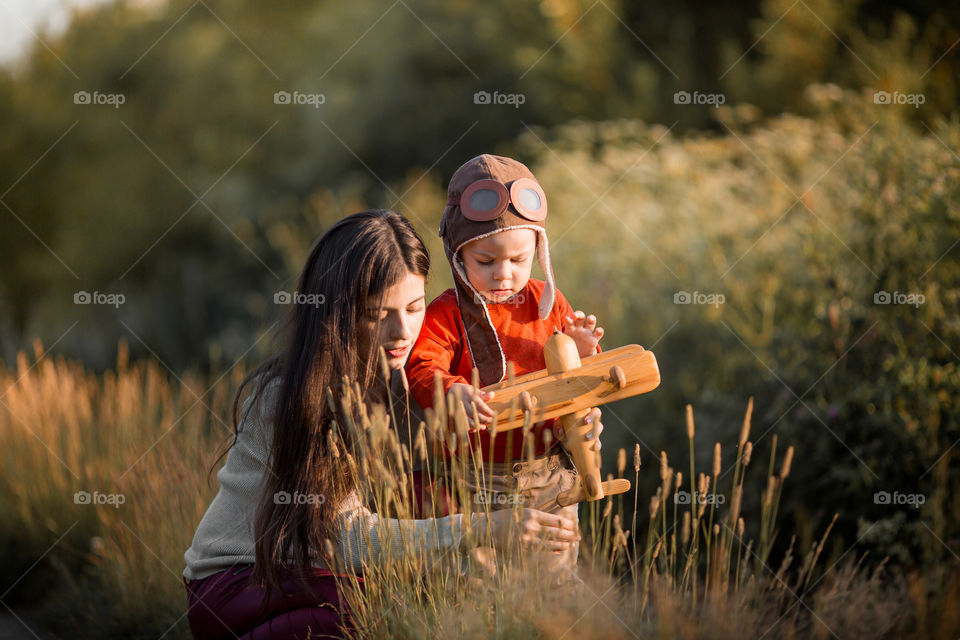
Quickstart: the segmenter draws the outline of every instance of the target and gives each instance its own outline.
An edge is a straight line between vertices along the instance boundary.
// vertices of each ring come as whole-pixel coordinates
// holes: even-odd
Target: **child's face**
[[[536,232],[531,229],[509,229],[484,238],[471,241],[460,250],[468,280],[487,302],[495,303],[504,301],[524,288],[529,280],[536,248]]]

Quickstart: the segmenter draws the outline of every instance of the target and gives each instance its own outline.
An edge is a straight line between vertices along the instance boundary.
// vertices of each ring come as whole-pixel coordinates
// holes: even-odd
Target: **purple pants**
[[[187,593],[187,611],[191,632],[196,640],[250,640],[324,638],[341,638],[351,625],[348,610],[340,595],[334,574],[324,569],[310,567],[306,571],[306,581],[315,594],[313,596],[291,570],[280,575],[281,592],[274,589],[269,600],[264,607],[260,607],[263,590],[246,583],[254,566],[249,565],[222,571],[198,580],[184,580]]]

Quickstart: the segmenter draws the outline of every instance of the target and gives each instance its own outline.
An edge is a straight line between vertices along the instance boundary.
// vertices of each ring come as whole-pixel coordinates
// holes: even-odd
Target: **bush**
[[[944,121],[929,130],[903,121],[903,108],[873,104],[872,94],[814,85],[806,93],[814,118],[787,115],[755,122],[753,109],[743,106],[718,111],[728,136],[699,135],[676,139],[667,128],[635,122],[577,123],[526,135],[521,142],[550,201],[549,231],[558,284],[576,307],[599,314],[609,347],[636,341],[656,351],[664,382],[657,391],[610,408],[606,415],[608,442],[640,440],[651,455],[678,436],[680,408],[688,401],[698,407],[708,441],[719,439],[747,396],[760,398],[756,446],[764,446],[772,433],[795,444],[804,461],[785,506],[803,536],[840,511],[837,543],[876,542],[881,556],[901,544],[910,549],[908,565],[945,559],[958,540],[957,464],[951,448],[960,436],[956,398],[960,396],[958,299],[960,196],[960,125]],[[906,519],[893,537],[872,538],[892,517]],[[676,304],[673,296],[688,292],[694,304]],[[920,509],[902,502],[919,493]],[[902,504],[882,504],[882,490]],[[801,505],[818,504],[812,513]]]

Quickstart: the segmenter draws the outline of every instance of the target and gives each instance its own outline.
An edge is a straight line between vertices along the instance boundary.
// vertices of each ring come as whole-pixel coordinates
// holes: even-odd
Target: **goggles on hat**
[[[537,182],[528,178],[520,178],[509,183],[509,190],[507,185],[492,179],[482,179],[471,184],[459,195],[452,195],[448,200],[448,204],[460,207],[462,213],[467,219],[477,222],[489,221],[500,217],[510,203],[517,212],[527,220],[539,222],[547,217],[547,204],[544,192]]]

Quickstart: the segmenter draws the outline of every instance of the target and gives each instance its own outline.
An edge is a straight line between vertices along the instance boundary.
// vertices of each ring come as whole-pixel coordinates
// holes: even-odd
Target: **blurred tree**
[[[408,202],[426,171],[426,184],[443,185],[457,166],[472,155],[492,150],[532,159],[545,150],[516,144],[529,127],[556,127],[572,121],[636,120],[676,123],[673,134],[695,127],[720,128],[715,107],[673,104],[675,90],[725,91],[728,103],[747,100],[769,113],[805,109],[798,97],[808,82],[828,78],[842,84],[930,92],[917,118],[955,110],[958,12],[929,3],[734,1],[719,4],[687,3],[659,6],[579,0],[496,0],[489,2],[410,0],[394,3],[272,3],[171,0],[151,3],[116,2],[78,13],[64,35],[37,46],[22,63],[0,72],[0,115],[13,125],[0,132],[0,252],[0,349],[6,358],[38,335],[50,345],[71,327],[57,347],[97,368],[113,363],[117,335],[127,335],[136,356],[153,352],[175,370],[204,363],[211,348],[231,360],[245,353],[265,312],[273,319],[272,292],[291,286],[296,272],[272,228],[309,221],[310,241],[334,220],[363,206],[388,206],[407,212],[426,236],[433,236],[439,211],[419,209]],[[95,291],[124,293],[121,308],[73,305],[74,292]],[[120,106],[74,103],[77,91],[123,96]],[[277,91],[301,98],[322,95],[311,104],[276,103]],[[316,194],[326,194],[322,209],[315,210]]]

